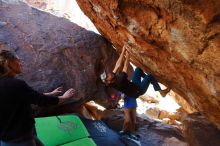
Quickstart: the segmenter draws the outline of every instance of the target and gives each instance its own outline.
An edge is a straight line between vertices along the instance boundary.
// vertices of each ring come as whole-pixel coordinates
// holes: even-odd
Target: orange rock
[[[219,98],[220,88],[220,80],[219,76],[220,68],[219,50],[220,46],[219,40],[220,26],[219,16],[220,12],[220,0],[201,0],[197,1],[183,0],[172,0],[172,4],[167,1],[154,1],[150,0],[144,1],[131,0],[127,1],[111,0],[77,0],[80,7],[84,12],[93,22],[101,34],[111,42],[116,48],[121,49],[125,44],[129,44],[131,48],[129,51],[131,55],[131,62],[140,67],[147,72],[152,73],[158,81],[171,88],[189,103],[190,106],[199,111],[209,119],[213,123],[220,128],[220,102]]]

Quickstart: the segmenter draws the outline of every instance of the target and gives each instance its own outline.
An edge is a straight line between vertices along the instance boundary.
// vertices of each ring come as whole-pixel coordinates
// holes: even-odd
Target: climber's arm
[[[128,69],[129,62],[130,56],[128,52],[126,52],[126,58],[123,69],[123,72],[127,73]]]
[[[123,61],[124,54],[126,50],[125,46],[124,46],[121,54],[120,55],[120,56],[117,61],[113,70],[113,73],[116,73],[120,67]]]

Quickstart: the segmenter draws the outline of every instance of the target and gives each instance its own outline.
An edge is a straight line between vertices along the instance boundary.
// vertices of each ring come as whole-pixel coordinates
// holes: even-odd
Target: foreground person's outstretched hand
[[[58,96],[59,100],[59,104],[64,102],[69,99],[73,98],[75,94],[75,89],[71,88],[65,92],[62,96]]]
[[[62,94],[63,92],[63,87],[59,87],[55,89],[51,92],[45,93],[44,94],[44,95],[57,96]]]
[[[55,96],[63,93],[63,87],[59,87],[57,88],[50,93]]]

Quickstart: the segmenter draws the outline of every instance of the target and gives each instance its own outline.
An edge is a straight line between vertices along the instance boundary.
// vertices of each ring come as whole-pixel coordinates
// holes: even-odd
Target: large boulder
[[[95,100],[108,108],[109,102],[109,98],[108,91],[103,84],[99,76],[105,66],[110,70],[113,66],[117,57],[118,57],[117,53],[107,41],[99,35],[95,33],[82,28],[66,19],[57,17],[48,13],[46,13],[31,7],[22,2],[14,0],[12,1],[8,1],[0,0],[0,49],[8,49],[14,51],[24,63],[23,66],[23,73],[18,77],[25,80],[30,85],[37,90],[41,92],[47,92],[59,86],[63,86],[65,90],[71,87],[76,88],[76,94],[74,99],[59,107],[53,107],[52,109],[61,113],[70,110],[76,106],[91,100]]]
[[[130,45],[129,50],[131,54],[133,63],[154,75],[162,83],[170,87],[187,101],[190,105],[199,111],[220,128],[220,58],[219,60],[220,52],[220,4],[220,0],[199,0],[195,1],[185,0],[144,0],[146,1],[128,0],[77,0],[78,4],[84,12],[92,21],[102,35],[114,44],[117,48],[121,48],[126,44]]]

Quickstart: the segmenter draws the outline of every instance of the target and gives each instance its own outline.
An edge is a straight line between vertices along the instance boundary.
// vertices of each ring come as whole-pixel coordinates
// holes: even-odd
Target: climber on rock
[[[155,91],[159,91],[161,95],[161,96],[165,97],[166,95],[170,90],[169,88],[168,88],[164,90],[161,89],[156,79],[151,75],[150,74],[146,75],[141,69],[137,67],[134,72],[133,74],[132,81],[129,80],[127,75],[129,62],[130,57],[128,52],[126,50],[126,46],[124,46],[122,52],[119,57],[112,72],[106,74],[105,71],[101,76],[101,77],[103,81],[106,85],[116,89],[117,90],[123,93],[127,96],[134,98],[138,98],[139,96],[144,94],[147,90],[149,86],[150,82],[153,86]],[[119,71],[120,66],[121,67],[125,52],[126,54],[126,58],[122,71]]]

